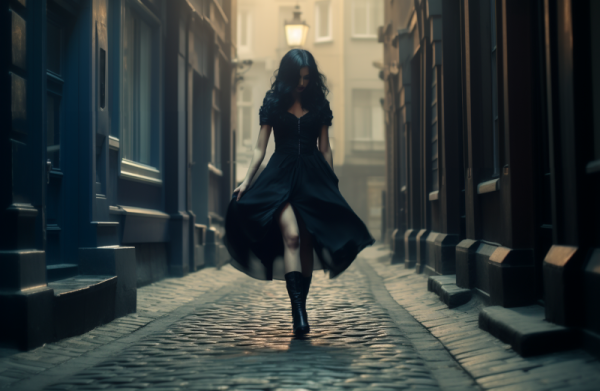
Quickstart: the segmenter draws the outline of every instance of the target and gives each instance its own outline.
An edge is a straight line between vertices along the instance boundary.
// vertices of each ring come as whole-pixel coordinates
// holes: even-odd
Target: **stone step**
[[[78,264],[57,264],[55,265],[47,265],[46,270],[47,280],[50,282],[66,279],[74,276],[78,274]]]
[[[54,332],[56,340],[82,334],[98,326],[112,321],[115,317],[115,304],[117,281],[117,276],[78,275],[73,277],[48,283],[48,287],[54,289]]]
[[[523,356],[532,356],[576,348],[581,345],[581,335],[577,329],[565,327],[546,321],[544,307],[536,305],[522,307],[508,308],[497,306],[487,307],[479,313],[479,327],[506,343],[511,345],[513,349]]]
[[[472,293],[470,289],[459,288],[456,284],[456,275],[446,275],[442,276],[429,276],[428,281],[428,290],[435,293],[439,296],[441,301],[445,303],[450,308],[454,308],[463,305],[470,301],[472,297]]]

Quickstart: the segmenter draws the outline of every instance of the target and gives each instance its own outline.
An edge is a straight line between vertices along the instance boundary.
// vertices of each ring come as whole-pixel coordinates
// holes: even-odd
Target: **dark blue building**
[[[232,141],[234,131],[231,124],[235,44],[232,40],[232,0],[11,0],[2,2],[0,44],[0,128],[0,311],[0,342],[26,349],[82,332],[136,310],[136,288],[170,275],[179,276],[228,259],[221,243],[224,208],[233,187]]]

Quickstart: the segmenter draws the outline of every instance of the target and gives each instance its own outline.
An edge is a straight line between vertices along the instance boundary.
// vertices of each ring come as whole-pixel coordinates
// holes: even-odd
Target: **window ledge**
[[[596,160],[587,164],[586,168],[586,172],[589,174],[597,173],[600,172],[600,160]]]
[[[166,213],[158,210],[127,206],[119,205],[118,208],[124,211],[124,214],[131,215],[141,216],[146,217],[164,219],[168,219],[171,217]]]
[[[59,179],[62,179],[64,176],[63,172],[59,169],[54,168],[49,171],[50,178],[51,177]]]
[[[353,35],[352,34],[351,39],[360,40],[377,40],[379,36],[375,35],[371,35],[373,36],[367,35],[363,36],[359,35]]]
[[[109,136],[109,149],[111,150],[118,151],[120,148],[120,140],[117,138],[113,136]]]
[[[147,165],[131,161],[126,159],[122,159],[121,164],[121,177],[127,179],[144,183],[152,184],[157,185],[162,185],[162,179],[161,172],[155,168]]]
[[[429,201],[437,201],[439,198],[439,191],[434,191],[429,193]]]
[[[90,223],[98,227],[103,227],[118,226],[119,224],[119,222],[106,221],[91,221]]]
[[[327,37],[329,38],[323,38],[315,39],[314,43],[316,44],[329,43],[333,43],[333,38],[331,37]]]
[[[477,192],[478,194],[482,194],[494,192],[499,190],[500,188],[500,184],[499,177],[495,179],[484,182],[481,183],[477,185]]]
[[[125,214],[124,210],[118,206],[109,205],[109,213],[112,214]]]

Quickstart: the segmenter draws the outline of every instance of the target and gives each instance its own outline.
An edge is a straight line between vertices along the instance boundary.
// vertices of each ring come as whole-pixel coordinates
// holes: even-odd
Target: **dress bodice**
[[[328,102],[320,109],[310,111],[301,117],[297,117],[293,114],[287,111],[273,112],[267,113],[263,106],[260,112],[260,125],[267,124],[272,126],[275,140],[276,149],[275,153],[298,154],[312,154],[316,147],[316,143],[323,125],[330,126],[333,117]]]

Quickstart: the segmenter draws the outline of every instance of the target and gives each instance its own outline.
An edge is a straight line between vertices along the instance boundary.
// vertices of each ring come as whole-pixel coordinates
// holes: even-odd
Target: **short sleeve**
[[[321,125],[331,126],[333,117],[329,102],[327,100],[321,109],[320,118]]]
[[[268,111],[268,109],[264,106],[262,106],[259,110],[259,118],[260,124],[261,126],[266,124],[268,125],[272,125],[271,116]]]
[[[274,115],[272,107],[268,99],[268,95],[263,99],[263,104],[259,110],[259,117],[260,125],[269,125],[273,126]]]

